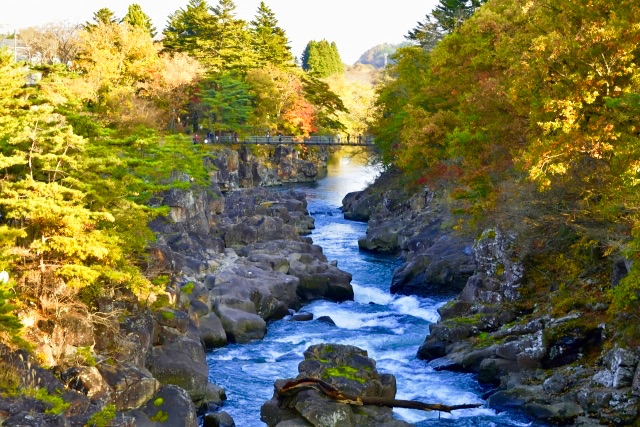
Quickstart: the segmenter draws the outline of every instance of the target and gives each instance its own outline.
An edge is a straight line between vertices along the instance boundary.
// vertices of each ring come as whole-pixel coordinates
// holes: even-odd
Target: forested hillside
[[[106,7],[96,11],[92,20],[79,25],[53,24],[21,30],[17,36],[27,47],[27,62],[15,63],[13,52],[0,51],[0,235],[0,281],[0,319],[3,343],[24,343],[25,333],[15,315],[20,313],[22,324],[59,319],[67,306],[93,312],[97,299],[125,290],[150,303],[163,292],[169,273],[158,269],[146,251],[155,238],[146,224],[168,209],[148,207],[153,196],[168,189],[207,185],[209,178],[203,161],[215,157],[215,147],[191,142],[203,142],[207,135],[260,135],[280,133],[296,137],[340,132],[363,133],[371,118],[373,88],[346,84],[343,77],[307,72],[297,66],[286,35],[270,8],[262,1],[251,23],[236,18],[234,2],[224,0],[213,6],[202,0],[192,0],[170,16],[166,28],[156,29],[139,5],[133,3],[125,16],[119,17]],[[362,109],[349,116],[345,104]]]
[[[611,2],[600,0],[558,2],[546,0],[524,2],[508,0],[491,0],[471,13],[454,13],[442,5],[465,2],[441,2],[441,7],[408,35],[416,44],[399,49],[388,72],[388,81],[379,89],[378,114],[374,132],[383,163],[403,170],[409,185],[427,185],[445,194],[457,221],[454,228],[477,236],[482,227],[495,225],[518,236],[520,249],[527,258],[528,308],[544,308],[558,317],[578,308],[589,313],[594,307],[609,307],[605,314],[595,309],[586,322],[599,322],[606,319],[617,322],[615,336],[636,340],[640,335],[638,319],[628,322],[639,310],[640,267],[636,261],[640,244],[639,188],[640,180],[640,70],[640,6],[634,1]],[[465,19],[447,20],[457,16]]]

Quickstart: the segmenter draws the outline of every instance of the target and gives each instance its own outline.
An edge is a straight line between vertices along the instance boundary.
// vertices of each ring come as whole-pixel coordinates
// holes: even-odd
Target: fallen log
[[[285,383],[278,391],[278,394],[283,397],[289,397],[296,394],[301,391],[312,388],[319,391],[328,397],[340,403],[359,406],[364,405],[370,405],[412,409],[428,411],[436,410],[449,413],[455,410],[476,408],[482,406],[481,404],[471,404],[453,405],[433,404],[410,400],[388,399],[390,398],[377,397],[357,396],[345,393],[328,383],[319,379],[313,378],[302,378]]]

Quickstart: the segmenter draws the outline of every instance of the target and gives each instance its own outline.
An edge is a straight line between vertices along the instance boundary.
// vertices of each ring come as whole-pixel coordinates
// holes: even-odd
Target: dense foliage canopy
[[[97,298],[121,291],[132,292],[145,300],[162,291],[163,275],[146,253],[155,238],[148,228],[149,221],[167,209],[148,207],[155,194],[171,188],[207,184],[209,177],[203,159],[212,155],[210,148],[192,143],[190,132],[284,133],[291,135],[330,133],[346,129],[341,120],[358,127],[372,116],[360,113],[356,121],[348,117],[343,96],[352,106],[360,91],[328,83],[296,66],[286,34],[265,2],[260,3],[254,20],[248,23],[235,17],[233,0],[221,0],[213,7],[202,0],[193,0],[170,16],[161,42],[154,40],[155,30],[139,4],[132,4],[122,19],[107,7],[99,9],[85,25],[50,25],[21,31],[20,35],[29,45],[28,63],[13,63],[13,55],[0,50],[0,270],[8,273],[10,281],[0,284],[0,343],[16,337],[20,324],[10,313],[15,308],[35,307],[41,316],[60,316],[62,304],[93,310]],[[366,88],[367,105],[371,105],[372,88]],[[329,48],[337,55],[335,43]]]
[[[389,80],[379,91],[376,137],[383,163],[398,166],[412,176],[414,181],[447,188],[457,209],[476,221],[489,218],[530,236],[547,235],[544,245],[532,236],[533,248],[568,253],[564,273],[549,272],[550,265],[536,266],[555,279],[552,287],[577,286],[586,295],[608,288],[607,278],[592,287],[580,285],[580,274],[595,260],[612,263],[623,256],[632,272],[612,292],[614,307],[637,307],[640,268],[636,262],[640,225],[638,191],[640,180],[639,100],[640,64],[640,6],[634,1],[574,0],[563,2],[534,0],[524,3],[512,0],[490,0],[462,24],[444,27],[445,20],[457,16],[432,12],[446,33],[436,46],[426,43],[400,49],[395,57],[397,63],[389,69]],[[421,42],[415,29],[409,37]]]
[[[344,72],[344,66],[341,59],[335,42],[330,43],[326,40],[316,41],[311,40],[306,46],[302,55],[302,68],[309,73],[318,77],[326,77]]]

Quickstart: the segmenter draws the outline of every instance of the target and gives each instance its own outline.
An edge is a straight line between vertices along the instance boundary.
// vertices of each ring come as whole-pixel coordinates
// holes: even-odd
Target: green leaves
[[[267,7],[265,3],[261,2],[257,11],[255,20],[250,22],[251,40],[251,44],[256,56],[257,66],[271,64],[280,67],[290,67],[294,66],[293,57],[285,31],[277,25],[278,21],[271,9]]]
[[[252,98],[249,91],[251,87],[241,79],[230,73],[227,73],[216,79],[207,81],[203,84],[202,99],[204,106],[208,108],[205,114],[208,119],[207,123],[212,130],[231,131],[237,131],[245,127],[250,120],[253,110],[251,105]]]
[[[311,40],[306,46],[302,56],[302,68],[310,74],[318,78],[324,78],[339,73],[344,73],[344,66],[341,59],[335,42],[330,43],[326,40],[316,41]]]

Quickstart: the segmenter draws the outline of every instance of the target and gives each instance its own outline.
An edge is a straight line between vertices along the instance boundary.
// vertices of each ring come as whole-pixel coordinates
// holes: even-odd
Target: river
[[[436,371],[423,361],[416,359],[416,351],[428,332],[428,324],[438,320],[437,308],[447,301],[442,298],[424,298],[390,295],[389,290],[393,270],[400,264],[399,259],[366,253],[358,251],[357,239],[365,234],[367,224],[345,220],[340,209],[342,198],[349,192],[363,189],[377,175],[375,170],[346,155],[330,163],[327,176],[315,183],[296,186],[307,192],[308,210],[315,220],[316,228],[311,236],[315,244],[320,245],[329,260],[337,260],[340,268],[352,274],[355,300],[338,304],[324,301],[315,302],[301,309],[313,313],[315,317],[330,316],[336,326],[317,321],[303,322],[292,322],[286,319],[269,323],[267,336],[263,340],[241,345],[234,344],[208,353],[207,358],[210,369],[210,380],[224,388],[228,398],[223,409],[233,417],[237,427],[254,427],[265,426],[260,420],[260,406],[272,397],[274,380],[281,378],[294,378],[297,374],[297,365],[303,358],[302,354],[310,345],[326,342],[354,345],[368,351],[369,356],[377,361],[378,371],[396,375],[398,389],[397,398],[444,404],[483,403],[481,396],[485,390],[468,374]],[[530,422],[516,414],[500,413],[482,407],[477,409],[457,411],[451,414],[400,409],[395,411],[396,417],[421,426],[532,426]]]

